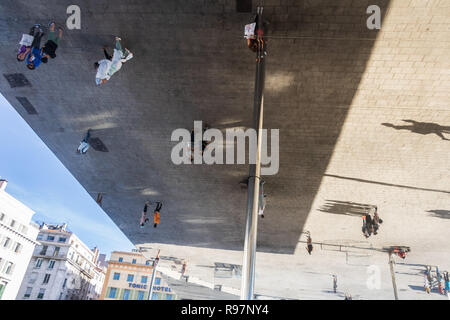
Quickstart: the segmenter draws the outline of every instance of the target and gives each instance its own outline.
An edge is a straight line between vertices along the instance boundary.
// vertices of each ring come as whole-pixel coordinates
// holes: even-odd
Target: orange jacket
[[[160,216],[159,212],[155,211],[154,218],[154,222],[155,224],[159,224],[160,220]]]

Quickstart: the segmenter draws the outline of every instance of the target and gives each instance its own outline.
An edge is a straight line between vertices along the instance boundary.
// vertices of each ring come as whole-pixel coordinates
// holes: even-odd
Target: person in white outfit
[[[79,154],[86,154],[86,153],[90,146],[89,142],[90,134],[91,129],[89,129],[86,134],[83,140],[80,142],[80,146],[78,147],[77,152]]]
[[[116,37],[116,42],[114,52],[112,56],[107,52],[106,48],[103,48],[104,53],[106,59],[101,60],[95,63],[95,68],[97,69],[96,82],[97,85],[102,85],[111,78],[111,76],[121,69],[123,64],[133,58],[133,54],[127,49],[123,50],[120,41],[122,40],[118,37]]]

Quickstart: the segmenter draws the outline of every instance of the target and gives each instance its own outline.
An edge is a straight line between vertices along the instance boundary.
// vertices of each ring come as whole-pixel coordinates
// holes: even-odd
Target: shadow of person
[[[449,141],[450,139],[446,138],[443,133],[450,134],[450,126],[442,126],[438,124],[434,123],[424,122],[418,122],[414,120],[404,119],[402,121],[409,123],[411,125],[396,125],[389,123],[382,123],[384,126],[393,128],[397,130],[408,130],[414,133],[425,135],[430,134],[435,134],[443,140]]]
[[[450,210],[428,210],[427,212],[431,213],[432,216],[441,218],[446,219],[450,219]]]
[[[362,217],[370,211],[375,205],[358,203],[348,201],[330,200],[327,199],[325,204],[323,204],[319,211],[328,213],[345,215]]]

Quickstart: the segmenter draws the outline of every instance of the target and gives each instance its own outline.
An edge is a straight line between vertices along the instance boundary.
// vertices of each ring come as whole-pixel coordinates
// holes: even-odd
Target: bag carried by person
[[[22,37],[21,41],[18,43],[21,45],[23,45],[27,47],[30,47],[33,42],[34,38],[34,36],[27,34],[23,34]]]
[[[255,31],[256,24],[255,22],[250,24],[245,25],[245,33],[244,37],[247,39],[253,38]]]

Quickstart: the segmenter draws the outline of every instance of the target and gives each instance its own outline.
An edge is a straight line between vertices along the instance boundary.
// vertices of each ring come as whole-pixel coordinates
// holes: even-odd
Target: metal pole
[[[392,252],[390,252],[389,255],[390,272],[391,272],[392,281],[394,292],[395,301],[396,300],[398,300],[398,296],[396,283],[394,267],[393,266],[394,262],[392,256]]]
[[[154,283],[155,278],[156,270],[159,260],[160,249],[159,251],[158,249],[158,253],[153,264],[152,276],[150,284],[149,294],[148,296],[148,300],[152,300],[152,296]]]
[[[264,84],[265,58],[261,58],[261,53],[258,49],[258,57],[256,67],[254,105],[254,115],[253,128],[258,130],[257,137],[256,159],[255,164],[250,164],[248,186],[247,209],[246,222],[243,267],[240,300],[254,300],[254,295],[255,262],[256,256],[258,207],[259,196],[260,174],[261,164],[260,164],[262,137],[263,113],[263,106],[264,98],[263,94],[264,88]],[[262,24],[262,15],[259,11],[261,22]]]

